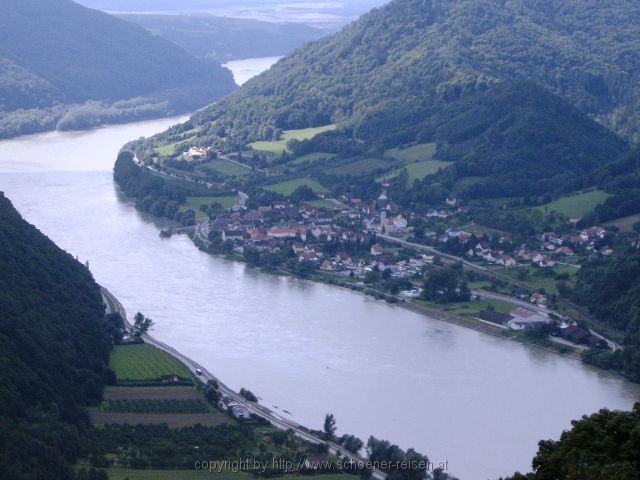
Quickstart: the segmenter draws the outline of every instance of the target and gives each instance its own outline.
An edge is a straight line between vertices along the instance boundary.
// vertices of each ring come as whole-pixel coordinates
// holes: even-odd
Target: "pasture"
[[[637,214],[617,219],[604,223],[605,226],[610,225],[614,225],[618,227],[622,232],[632,232],[635,224],[640,222],[640,214]]]
[[[332,153],[318,152],[311,152],[313,153],[306,154],[298,157],[290,162],[289,163],[296,165],[306,162],[313,163],[330,160],[336,157],[336,154]]]
[[[297,188],[303,185],[306,185],[312,189],[317,193],[323,193],[327,192],[327,189],[315,180],[308,178],[297,178],[270,185],[265,185],[263,189],[287,196],[292,194]]]
[[[416,180],[420,180],[430,175],[437,173],[441,169],[446,168],[452,164],[452,162],[448,162],[436,160],[427,160],[408,164],[406,168],[408,175],[408,179],[407,181],[409,186],[413,184]]]
[[[384,154],[385,157],[392,158],[401,162],[410,163],[432,160],[436,152],[438,146],[434,143],[428,143],[424,144],[419,144],[404,148],[399,147],[387,150]]]
[[[276,154],[282,153],[287,150],[286,146],[287,142],[294,139],[300,141],[312,138],[319,134],[336,129],[336,125],[334,124],[324,126],[302,129],[284,131],[279,140],[265,141],[259,141],[248,144],[253,150]]]
[[[596,206],[604,202],[610,195],[603,191],[599,190],[593,190],[562,197],[552,202],[535,207],[543,213],[548,213],[555,211],[568,218],[581,218],[590,212],[594,210]]]
[[[196,213],[200,212],[200,207],[203,205],[208,206],[214,203],[219,203],[226,209],[232,208],[238,201],[238,196],[207,196],[203,197],[188,197],[185,203],[180,208],[181,212],[189,209],[193,209]]]
[[[174,357],[164,352],[149,344],[138,344],[134,345],[116,345],[111,353],[109,363],[110,368],[115,372],[117,380],[127,380],[131,381],[140,380],[156,380],[165,374],[175,374],[184,379],[190,379],[192,376],[188,369]]]
[[[378,158],[367,158],[365,159],[357,160],[353,162],[344,164],[327,170],[327,174],[340,175],[357,175],[375,172],[376,170],[383,169],[388,169],[391,165],[390,161]]]

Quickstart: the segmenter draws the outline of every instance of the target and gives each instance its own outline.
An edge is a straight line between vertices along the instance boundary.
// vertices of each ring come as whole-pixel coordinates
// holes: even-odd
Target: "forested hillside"
[[[624,0],[605,3],[549,0],[540,3],[526,0],[498,3],[479,0],[396,0],[362,17],[335,35],[304,46],[278,62],[275,66],[191,119],[184,127],[156,137],[136,151],[147,163],[165,162],[163,145],[196,145],[214,147],[230,152],[264,148],[271,161],[284,166],[280,171],[311,175],[296,158],[331,154],[336,162],[354,162],[373,157],[381,170],[391,148],[435,144],[434,160],[451,163],[448,167],[408,181],[389,175],[393,199],[402,205],[424,206],[450,196],[466,200],[517,197],[528,199],[563,195],[571,189],[593,187],[600,178],[591,174],[620,158],[640,130],[637,120],[640,60],[633,52],[640,43],[640,32],[635,26],[640,17],[640,6]],[[286,132],[324,126],[336,127],[313,136],[287,142]],[[316,176],[326,187],[355,181],[336,176],[333,164],[324,170],[333,178]],[[290,158],[273,159],[282,151],[265,142],[280,141]],[[189,139],[180,132],[193,132]]]
[[[230,91],[234,86],[231,73],[218,64],[197,59],[170,42],[152,35],[140,27],[103,13],[83,7],[69,0],[0,0],[0,137],[57,127],[70,128],[134,118],[155,116],[195,109]],[[75,105],[73,113],[60,105]]]
[[[611,258],[604,258],[588,263],[581,268],[577,277],[577,283],[572,293],[574,299],[580,304],[588,307],[600,321],[613,327],[624,333],[623,349],[615,352],[606,351],[602,352],[592,351],[587,353],[586,361],[601,367],[616,370],[635,382],[640,382],[640,253],[637,248],[629,248],[620,252]]]
[[[90,421],[82,406],[99,402],[102,398],[102,387],[113,375],[107,367],[112,340],[107,332],[104,308],[98,287],[87,269],[58,247],[35,228],[23,220],[7,198],[0,192],[0,315],[0,361],[3,378],[0,391],[0,477],[10,479],[58,479],[71,478],[71,464],[84,450]]]
[[[572,422],[572,428],[562,434],[559,440],[544,440],[539,443],[539,450],[532,463],[534,472],[526,475],[517,474],[509,480],[581,480],[585,479],[612,480],[630,480],[640,478],[640,460],[638,456],[638,431],[640,427],[640,403],[636,403],[632,411],[610,411],[605,409]]]
[[[327,34],[322,30],[302,24],[287,23],[283,24],[266,22],[249,19],[228,18],[209,15],[166,15],[144,14],[120,14],[119,18],[138,24],[151,32],[176,44],[194,56],[213,59],[224,63],[233,60],[284,55],[307,42],[317,39]]]
[[[603,204],[598,206],[593,213],[586,218],[584,222],[599,223],[634,214],[640,212],[640,149],[636,148],[616,161],[601,168],[586,177],[577,180],[585,185],[594,184],[611,195]]]
[[[347,121],[356,125],[365,117],[386,110],[388,104],[455,99],[484,85],[503,80],[525,79],[544,87],[628,138],[636,137],[640,131],[636,113],[640,107],[638,76],[640,33],[636,27],[640,18],[640,4],[627,0],[607,2],[568,0],[493,2],[478,0],[397,0],[366,15],[334,36],[296,52],[200,118],[217,119],[229,128],[237,121],[229,133],[243,137],[264,136],[263,126],[286,129],[312,126],[333,121]]]

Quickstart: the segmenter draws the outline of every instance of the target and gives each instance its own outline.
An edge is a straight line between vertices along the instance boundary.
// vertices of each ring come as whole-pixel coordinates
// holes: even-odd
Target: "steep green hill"
[[[337,124],[336,129],[306,140],[287,142],[287,151],[298,163],[290,164],[286,158],[265,161],[282,167],[268,171],[270,176],[280,173],[303,177],[315,172],[305,156],[334,155],[324,171],[326,187],[338,184],[349,160],[384,159],[384,152],[397,147],[437,143],[434,159],[454,163],[434,174],[411,176],[415,167],[387,162],[393,198],[401,203],[418,205],[436,201],[453,194],[464,199],[537,196],[563,193],[576,177],[581,178],[616,160],[629,147],[620,135],[633,138],[639,130],[637,122],[640,58],[633,53],[640,42],[636,21],[640,19],[640,6],[625,0],[608,2],[561,0],[495,2],[483,0],[396,0],[362,17],[335,35],[300,48],[267,71],[197,115],[184,126],[158,136],[136,152],[147,162],[169,163],[160,157],[162,145],[185,141],[187,132],[198,132],[184,144],[212,145],[232,153],[253,146],[263,156],[252,166],[265,167],[263,160],[287,131]],[[377,161],[378,171],[386,166]],[[285,148],[280,141],[278,153]]]
[[[204,62],[190,55],[169,41],[154,36],[140,27],[103,13],[83,7],[69,0],[0,0],[0,134],[8,126],[7,113],[23,109],[46,109],[59,120],[64,113],[55,106],[95,102],[91,107],[127,111],[127,117],[148,116],[195,109],[232,90],[234,86],[231,73],[217,64]],[[22,112],[13,119],[27,124],[28,117]],[[111,121],[116,113],[106,111],[101,121]],[[145,111],[149,104],[154,105],[155,112]],[[87,117],[91,113],[85,108],[85,112],[77,112]],[[74,127],[72,119],[66,119],[68,126]],[[126,99],[130,104],[115,104]]]
[[[374,10],[333,37],[319,41],[286,57],[271,70],[202,116],[230,125],[233,120],[240,120],[242,125],[233,129],[232,134],[251,137],[260,136],[259,126],[268,125],[284,129],[312,126],[332,121],[349,121],[356,124],[365,116],[384,108],[387,102],[400,102],[410,106],[415,101],[454,99],[468,91],[501,80],[525,80],[533,82],[566,99],[581,111],[599,119],[606,125],[629,137],[636,136],[640,130],[636,113],[640,107],[638,70],[640,66],[640,32],[636,27],[640,17],[640,4],[627,0],[615,0],[611,2],[561,0],[495,2],[483,0],[396,0],[385,6]]]
[[[173,42],[194,56],[213,59],[223,62],[240,59],[275,56],[282,56],[307,42],[318,39],[327,34],[322,30],[301,24],[287,23],[283,24],[266,22],[249,19],[228,18],[209,15],[166,15],[144,14],[120,14],[119,18],[138,24],[154,34]]]
[[[0,317],[0,370],[3,378],[0,387],[0,468],[2,478],[24,479],[72,478],[70,464],[82,452],[89,423],[87,414],[81,407],[102,400],[102,384],[112,375],[107,367],[111,340],[105,327],[105,314],[99,289],[88,270],[32,226],[23,220],[7,198],[0,192]]]

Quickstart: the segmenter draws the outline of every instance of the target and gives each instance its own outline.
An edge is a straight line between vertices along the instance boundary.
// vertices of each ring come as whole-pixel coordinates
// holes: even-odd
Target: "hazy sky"
[[[390,0],[329,0],[325,1],[303,0],[75,0],[89,7],[111,12],[134,12],[191,13],[195,12],[210,13],[215,15],[257,19],[261,20],[279,22],[300,22],[328,28],[340,26],[355,19],[372,8],[388,2]]]

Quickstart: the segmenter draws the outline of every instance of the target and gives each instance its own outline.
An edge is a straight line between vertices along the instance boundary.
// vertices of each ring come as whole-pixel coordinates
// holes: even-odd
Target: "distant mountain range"
[[[161,13],[180,14],[207,13],[221,17],[225,17],[260,20],[279,23],[299,23],[334,31],[338,28],[354,20],[371,9],[387,2],[389,0],[360,0],[311,2],[303,0],[292,0],[284,2],[280,0],[77,0],[83,5],[112,13]]]
[[[222,62],[241,59],[284,55],[307,42],[318,39],[326,35],[325,31],[302,24],[292,23],[282,24],[246,19],[227,18],[204,14],[175,15],[139,14],[117,14],[119,18],[138,24],[151,32],[176,44],[194,56],[212,59]]]
[[[68,0],[0,0],[0,137],[55,128],[81,128],[103,123],[153,117],[197,109],[232,90],[235,86],[231,73],[216,63],[197,59],[169,41],[156,37],[140,27],[101,12],[89,9]]]

